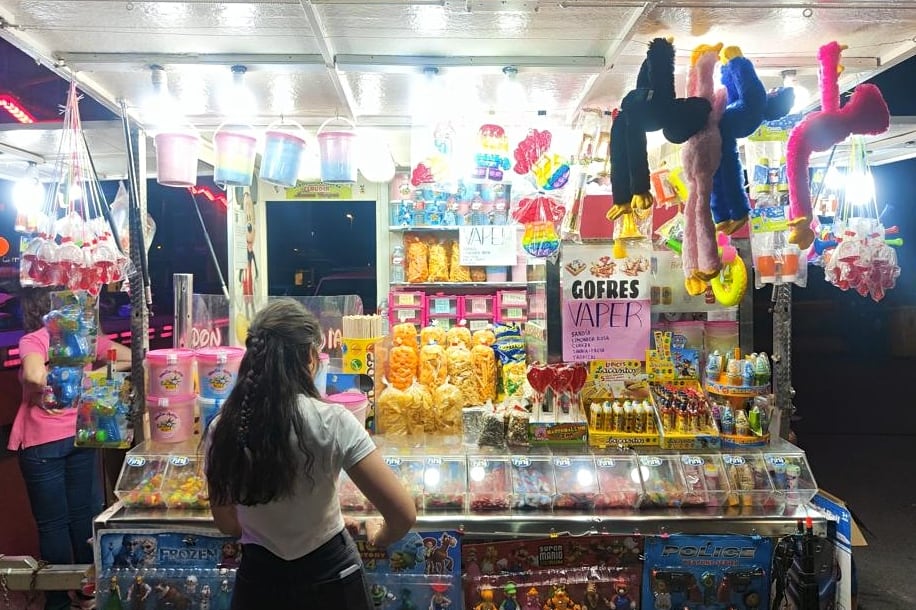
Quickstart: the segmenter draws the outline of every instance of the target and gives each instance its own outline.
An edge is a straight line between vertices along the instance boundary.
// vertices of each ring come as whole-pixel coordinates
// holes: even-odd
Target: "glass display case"
[[[555,492],[555,478],[553,465],[549,456],[543,455],[530,456],[524,455],[511,457],[510,466],[512,489],[512,508],[521,511],[548,511],[552,509]]]
[[[554,498],[554,509],[561,510],[592,510],[595,505],[595,500],[599,492],[598,482],[596,474],[595,461],[593,456],[577,455],[569,456],[554,456],[553,462],[555,477],[556,492]]]
[[[678,456],[671,454],[663,455],[644,455],[639,457],[639,471],[642,478],[645,494],[641,507],[652,508],[679,507],[683,505],[684,499],[687,491]]]

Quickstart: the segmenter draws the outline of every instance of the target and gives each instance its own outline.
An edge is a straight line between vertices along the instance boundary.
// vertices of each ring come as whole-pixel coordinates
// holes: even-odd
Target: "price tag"
[[[597,458],[597,466],[600,468],[614,468],[615,464],[614,459],[610,458]]]
[[[469,329],[473,332],[480,330],[486,330],[489,326],[490,322],[487,320],[470,320],[468,324]]]
[[[571,463],[569,458],[565,457],[554,457],[554,466],[556,467],[565,468],[570,467]]]
[[[503,292],[501,295],[501,303],[505,306],[510,306],[524,305],[527,301],[527,294],[522,292]]]
[[[398,294],[398,305],[404,306],[405,305],[414,305],[415,295],[411,294]]]
[[[530,466],[530,462],[529,458],[525,457],[512,457],[512,464],[516,467],[525,468]]]
[[[403,321],[411,320],[415,318],[414,310],[401,309],[403,310],[398,310],[397,315],[398,320]]]
[[[515,319],[524,317],[524,313],[522,308],[513,307],[506,310],[506,317],[508,318]]]
[[[473,299],[471,302],[471,313],[480,314],[487,313],[487,299],[479,298],[481,299]]]
[[[439,314],[446,314],[451,313],[451,303],[450,299],[444,298],[438,298],[434,300],[434,313]]]

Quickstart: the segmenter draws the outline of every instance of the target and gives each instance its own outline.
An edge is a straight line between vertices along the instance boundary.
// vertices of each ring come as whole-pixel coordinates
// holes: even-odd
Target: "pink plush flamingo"
[[[814,241],[815,235],[810,225],[813,219],[808,171],[811,154],[816,151],[825,151],[844,140],[851,134],[872,135],[885,132],[889,127],[890,113],[879,88],[871,83],[857,86],[847,104],[841,107],[838,83],[838,78],[843,69],[840,60],[841,53],[846,47],[836,42],[832,42],[820,47],[818,54],[820,68],[821,110],[808,114],[790,134],[787,144],[787,176],[789,185],[791,226],[789,241],[806,250]]]
[[[714,224],[710,209],[710,199],[713,186],[713,178],[720,163],[722,152],[722,140],[718,124],[726,102],[725,90],[714,91],[714,71],[723,44],[711,45],[701,45],[695,48],[692,54],[687,84],[687,95],[699,97],[708,100],[712,106],[706,125],[683,145],[681,156],[683,169],[688,189],[688,197],[684,212],[685,217],[684,238],[682,246],[682,261],[685,278],[685,286],[689,294],[695,295],[702,294],[706,288],[706,281],[716,276],[720,272],[721,262],[718,254]]]

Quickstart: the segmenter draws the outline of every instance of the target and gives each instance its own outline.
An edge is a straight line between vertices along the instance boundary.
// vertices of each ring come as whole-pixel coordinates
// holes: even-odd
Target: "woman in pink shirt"
[[[90,543],[93,517],[101,511],[103,503],[100,481],[100,467],[97,450],[75,447],[76,409],[49,410],[42,407],[42,398],[47,378],[47,363],[50,338],[41,318],[50,311],[50,288],[26,288],[21,293],[21,308],[25,335],[18,341],[21,361],[20,378],[23,388],[22,399],[12,427],[8,448],[18,453],[20,467],[38,530],[41,558],[53,564],[93,563],[93,555]],[[116,350],[118,360],[126,364],[130,362],[130,350],[99,334],[97,344],[97,360],[104,360],[110,347]],[[48,592],[46,596],[45,610],[67,609],[71,607],[71,597],[65,592]]]

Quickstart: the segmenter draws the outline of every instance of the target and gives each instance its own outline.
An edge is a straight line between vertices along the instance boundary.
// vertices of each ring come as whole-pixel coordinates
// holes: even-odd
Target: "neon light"
[[[21,124],[31,124],[36,122],[35,117],[27,110],[23,106],[19,100],[10,94],[0,94],[0,107],[8,113]]]
[[[219,193],[215,193],[207,187],[203,186],[192,186],[188,188],[192,195],[201,195],[210,201],[222,204],[224,207],[228,208],[228,202],[226,196]]]

